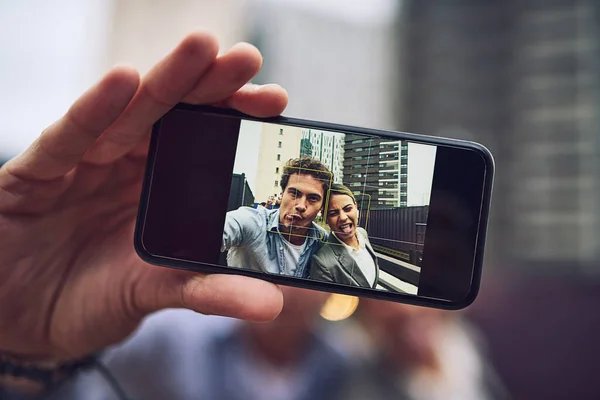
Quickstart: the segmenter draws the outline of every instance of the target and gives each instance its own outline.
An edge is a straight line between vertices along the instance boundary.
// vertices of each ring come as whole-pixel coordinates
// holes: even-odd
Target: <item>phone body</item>
[[[284,117],[258,118],[223,108],[178,104],[153,126],[134,239],[136,251],[143,260],[156,265],[208,273],[241,274],[285,285],[445,309],[461,309],[474,302],[479,290],[494,172],[493,156],[484,146],[472,142],[400,132],[385,131]]]

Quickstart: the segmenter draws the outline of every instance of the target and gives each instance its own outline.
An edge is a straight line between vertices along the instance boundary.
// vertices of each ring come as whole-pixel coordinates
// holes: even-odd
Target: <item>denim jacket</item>
[[[309,263],[312,256],[322,247],[328,236],[325,230],[313,222],[307,234],[306,243],[301,253],[295,270],[292,275],[293,266],[286,265],[284,237],[279,234],[279,209],[270,210],[260,207],[256,209],[249,207],[241,207],[236,210],[227,213],[225,224],[221,252],[228,251],[227,258],[228,266],[251,269],[257,271],[295,276],[305,278],[309,276]]]

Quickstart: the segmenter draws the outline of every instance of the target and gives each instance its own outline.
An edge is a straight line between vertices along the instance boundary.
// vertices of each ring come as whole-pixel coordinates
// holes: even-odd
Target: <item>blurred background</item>
[[[455,316],[478,332],[481,352],[513,399],[599,399],[600,383],[595,374],[600,356],[600,314],[596,309],[600,296],[600,3],[593,0],[291,0],[85,0],[1,0],[0,5],[0,158],[5,160],[19,153],[111,65],[126,62],[145,72],[189,31],[200,27],[218,35],[223,52],[239,41],[250,41],[264,54],[264,68],[254,82],[282,84],[291,95],[287,116],[474,140],[486,145],[495,156],[497,172],[482,289],[476,304]],[[457,353],[456,368],[462,363]]]

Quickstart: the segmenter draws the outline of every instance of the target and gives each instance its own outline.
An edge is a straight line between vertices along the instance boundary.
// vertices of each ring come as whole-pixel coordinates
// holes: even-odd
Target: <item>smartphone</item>
[[[485,147],[477,143],[408,133],[385,131],[284,117],[261,119],[223,108],[178,104],[153,126],[135,234],[135,247],[141,259],[156,265],[209,273],[239,274],[267,280],[279,284],[446,309],[462,309],[473,302],[479,290],[494,171],[493,157]]]

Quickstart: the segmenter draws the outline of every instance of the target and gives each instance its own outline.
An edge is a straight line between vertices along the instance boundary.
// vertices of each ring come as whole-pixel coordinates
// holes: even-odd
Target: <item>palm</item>
[[[272,87],[264,91],[237,89],[257,72],[256,52],[244,45],[215,60],[210,37],[197,35],[189,38],[148,74],[139,87],[130,71],[117,70],[79,100],[64,118],[48,129],[31,148],[0,170],[0,273],[3,277],[0,287],[0,348],[16,354],[64,359],[82,355],[116,342],[132,332],[146,314],[164,307],[188,307],[199,311],[257,319],[271,319],[281,307],[279,295],[269,284],[241,277],[212,275],[208,276],[150,266],[138,259],[133,246],[133,233],[145,163],[145,145],[150,126],[175,103],[181,101],[212,103],[223,101],[246,112],[261,115],[278,114],[285,103],[285,93]]]
[[[2,237],[11,236],[11,243],[28,243],[29,251],[16,246],[5,247],[0,256],[0,268],[3,276],[7,277],[11,291],[2,293],[6,298],[23,299],[11,312],[25,317],[29,312],[45,318],[25,318],[11,337],[2,337],[2,344],[9,343],[12,349],[24,334],[35,335],[21,351],[47,351],[49,344],[58,354],[81,353],[88,349],[72,348],[78,343],[77,338],[83,336],[94,340],[96,346],[101,346],[131,331],[142,316],[141,311],[134,311],[135,305],[129,304],[132,284],[159,271],[147,268],[136,256],[131,244],[134,218],[137,210],[137,201],[143,168],[143,161],[123,158],[108,166],[93,166],[82,164],[65,177],[39,187],[36,198],[28,198],[13,206],[13,213],[4,213],[2,226],[11,231],[1,232]],[[35,211],[26,215],[20,215],[21,210]],[[87,301],[81,302],[83,287]],[[36,299],[34,305],[26,299]],[[27,271],[27,276],[22,276],[21,271]],[[29,185],[26,181],[19,185]]]

